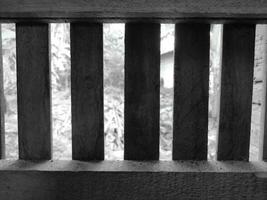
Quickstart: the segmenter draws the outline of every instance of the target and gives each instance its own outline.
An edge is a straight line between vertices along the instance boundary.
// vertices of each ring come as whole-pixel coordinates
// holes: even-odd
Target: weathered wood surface
[[[260,130],[260,134],[259,155],[259,159],[267,161],[267,114],[267,107],[266,103],[267,99],[267,54],[266,56],[267,48],[267,43],[266,45],[267,37],[267,26],[265,26],[261,28],[262,34],[262,38],[263,36],[262,43],[262,62],[263,66],[262,71],[263,77],[262,75],[263,83],[262,90],[263,90],[262,94],[261,109],[261,115]]]
[[[194,19],[235,19],[239,18],[246,19],[267,19],[267,1],[257,0],[197,0],[122,0],[92,0],[88,1],[80,0],[57,0],[56,2],[53,0],[0,0],[0,20],[11,19],[18,19],[22,20],[33,19],[75,19],[81,18],[94,19],[100,19],[102,18],[111,20],[116,19],[155,19],[159,20],[170,19],[183,19],[187,18]]]
[[[250,139],[251,117],[252,94],[253,78],[254,55],[255,35],[255,25],[233,24],[224,25],[223,36],[222,71],[221,84],[220,115],[219,132],[217,156],[218,160],[248,160],[249,156],[249,143]]]
[[[102,24],[78,23],[72,23],[71,26],[71,85],[72,111],[72,158],[80,160],[104,160],[104,144],[103,99],[103,29]]]
[[[19,149],[19,158],[28,160],[43,159],[51,159],[51,115],[50,90],[50,77],[49,70],[50,72],[49,49],[49,25],[40,23],[18,23],[16,26],[16,45],[17,49],[16,53],[17,59],[17,79],[18,113],[18,127]]]
[[[1,23],[0,26],[0,159],[4,158],[5,156],[5,120],[4,116],[5,108],[6,105],[4,104],[6,103],[4,98],[4,94],[3,83],[4,85],[3,78],[3,62],[2,45],[2,38]]]
[[[159,110],[160,104],[159,100],[160,84],[160,24],[156,24],[128,23],[125,28],[125,135],[124,158],[128,160],[155,160],[159,159]]]
[[[208,113],[209,70],[210,32],[210,25],[204,24],[181,23],[176,25],[175,32],[175,59],[174,102],[173,141],[173,160],[207,160],[207,154]]]
[[[113,199],[124,200],[141,199],[154,200],[155,198],[160,200],[185,199],[196,200],[203,199],[221,199],[225,200],[230,199],[251,199],[264,200],[267,198],[267,163],[259,162],[252,163],[236,162],[144,162],[118,161],[87,162],[69,161],[27,162],[25,161],[0,161],[0,199],[14,199],[21,200],[36,199],[43,200],[52,199],[80,200],[87,199],[97,200],[102,199]]]

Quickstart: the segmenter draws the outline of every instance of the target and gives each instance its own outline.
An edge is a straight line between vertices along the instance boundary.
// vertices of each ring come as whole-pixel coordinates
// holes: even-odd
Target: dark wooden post
[[[18,125],[19,147],[19,158],[27,160],[38,160],[51,159],[51,118],[50,87],[50,71],[49,48],[49,25],[46,23],[17,23],[16,28],[17,63],[17,82],[18,104]]]
[[[127,160],[159,160],[159,111],[160,103],[159,99],[160,85],[160,24],[147,23],[127,23],[125,30],[125,151],[124,158]]]
[[[72,109],[72,158],[79,160],[104,160],[104,146],[103,97],[103,29],[102,24],[82,23],[71,23],[71,87]]]
[[[173,160],[207,160],[207,143],[208,121],[208,102],[209,80],[209,60],[210,38],[210,24],[201,24],[182,23],[176,24],[175,31],[175,64],[174,97],[174,112],[173,145]]]
[[[222,66],[221,89],[220,109],[219,132],[218,141],[217,160],[240,160],[247,161],[249,158],[249,143],[250,139],[251,117],[252,96],[253,78],[254,57],[255,35],[255,24],[225,24],[223,32]]]

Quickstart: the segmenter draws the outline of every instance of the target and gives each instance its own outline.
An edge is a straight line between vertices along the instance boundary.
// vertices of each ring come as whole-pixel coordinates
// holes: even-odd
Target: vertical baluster
[[[175,64],[174,99],[174,117],[173,140],[173,160],[207,160],[207,143],[208,121],[208,101],[209,79],[209,61],[210,39],[210,24],[178,23],[175,28]]]
[[[28,160],[51,159],[51,133],[50,88],[50,84],[49,37],[49,25],[45,23],[17,23],[16,28],[17,63],[17,82],[18,104],[18,125],[19,147],[19,158]]]
[[[124,158],[128,160],[155,160],[159,159],[159,109],[160,103],[159,99],[160,83],[160,24],[147,23],[127,23],[125,30],[125,151]]]
[[[262,115],[261,126],[260,140],[259,155],[259,159],[262,160],[267,161],[267,115],[266,117],[267,109],[266,103],[267,97],[267,92],[266,79],[266,75],[267,71],[265,68],[264,72],[265,72],[263,92],[264,92],[264,97],[262,103],[262,112],[261,117]],[[266,63],[265,66],[266,68]]]
[[[263,42],[263,53],[262,57],[263,61],[263,70],[262,68],[263,76],[263,89],[262,102],[261,117],[260,136],[259,156],[259,159],[262,160],[267,161],[267,118],[266,113],[267,115],[267,107],[266,103],[267,99],[267,58],[266,54],[267,50],[267,43],[266,45],[267,37],[267,27],[265,24],[263,28],[262,26],[263,34],[262,36],[264,37]]]
[[[219,132],[218,142],[217,159],[220,160],[242,160],[247,161],[249,157],[249,144],[250,138],[251,116],[252,97],[253,77],[254,56],[255,34],[255,25],[249,24],[224,24],[223,39],[222,70],[221,89]]]
[[[81,23],[71,23],[71,86],[72,108],[72,155],[73,159],[82,160],[104,160],[104,139],[103,116],[103,24]]]

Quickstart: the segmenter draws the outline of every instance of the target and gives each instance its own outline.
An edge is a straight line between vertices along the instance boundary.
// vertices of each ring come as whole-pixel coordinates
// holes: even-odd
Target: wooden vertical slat
[[[263,37],[262,49],[263,49],[262,54],[262,63],[263,67],[262,71],[263,75],[263,91],[262,98],[261,119],[260,130],[260,134],[259,155],[259,159],[262,160],[267,161],[267,104],[266,106],[267,100],[267,25],[261,25],[257,28],[261,29],[258,31],[260,32],[262,37]]]
[[[173,160],[207,160],[207,143],[208,121],[208,101],[209,79],[209,72],[210,24],[201,24],[182,23],[176,24],[175,31],[175,64],[174,99],[173,143]]]
[[[72,158],[79,160],[104,160],[104,145],[103,112],[103,29],[102,24],[78,23],[71,23],[71,86],[72,108]]]
[[[2,45],[2,36],[1,23],[0,26],[0,159],[6,158],[5,157],[5,122],[4,118],[5,106],[4,87],[3,89],[3,62]]]
[[[148,24],[136,23],[127,23],[125,29],[125,148],[124,158],[128,160],[159,160],[159,108],[160,104],[159,98],[160,76],[160,24],[146,23]]]
[[[51,159],[51,139],[50,94],[50,78],[49,71],[50,73],[49,48],[49,25],[45,23],[18,23],[16,26],[16,36],[17,58],[17,84],[18,106],[18,125],[19,147],[19,158],[27,160]]]
[[[262,111],[261,117],[262,115],[261,126],[260,144],[259,151],[259,159],[262,160],[267,161],[267,115],[266,117],[267,111],[267,107],[266,103],[267,97],[267,87],[266,82],[267,84],[266,77],[267,70],[264,70],[265,74],[264,77],[265,75],[264,85],[263,90],[264,88],[264,101],[262,103],[263,109],[262,107],[261,113]]]
[[[247,161],[249,158],[249,144],[250,138],[251,116],[252,97],[253,77],[254,56],[255,34],[255,25],[249,24],[224,24],[223,37],[222,70],[221,85],[220,114],[217,159],[220,160],[242,160]]]

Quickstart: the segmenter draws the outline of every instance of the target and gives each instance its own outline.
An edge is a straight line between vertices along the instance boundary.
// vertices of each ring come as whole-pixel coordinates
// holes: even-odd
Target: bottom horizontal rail
[[[106,199],[122,200],[141,199],[149,200],[162,199],[166,200],[179,199],[201,200],[212,199],[248,199],[267,200],[267,162],[198,162],[188,161],[184,162],[168,161],[149,162],[117,161],[86,162],[74,161],[46,161],[40,162],[20,161],[10,161],[2,160],[0,163],[0,199],[24,200],[33,199],[43,200],[64,199],[76,200],[91,199],[95,200]]]

